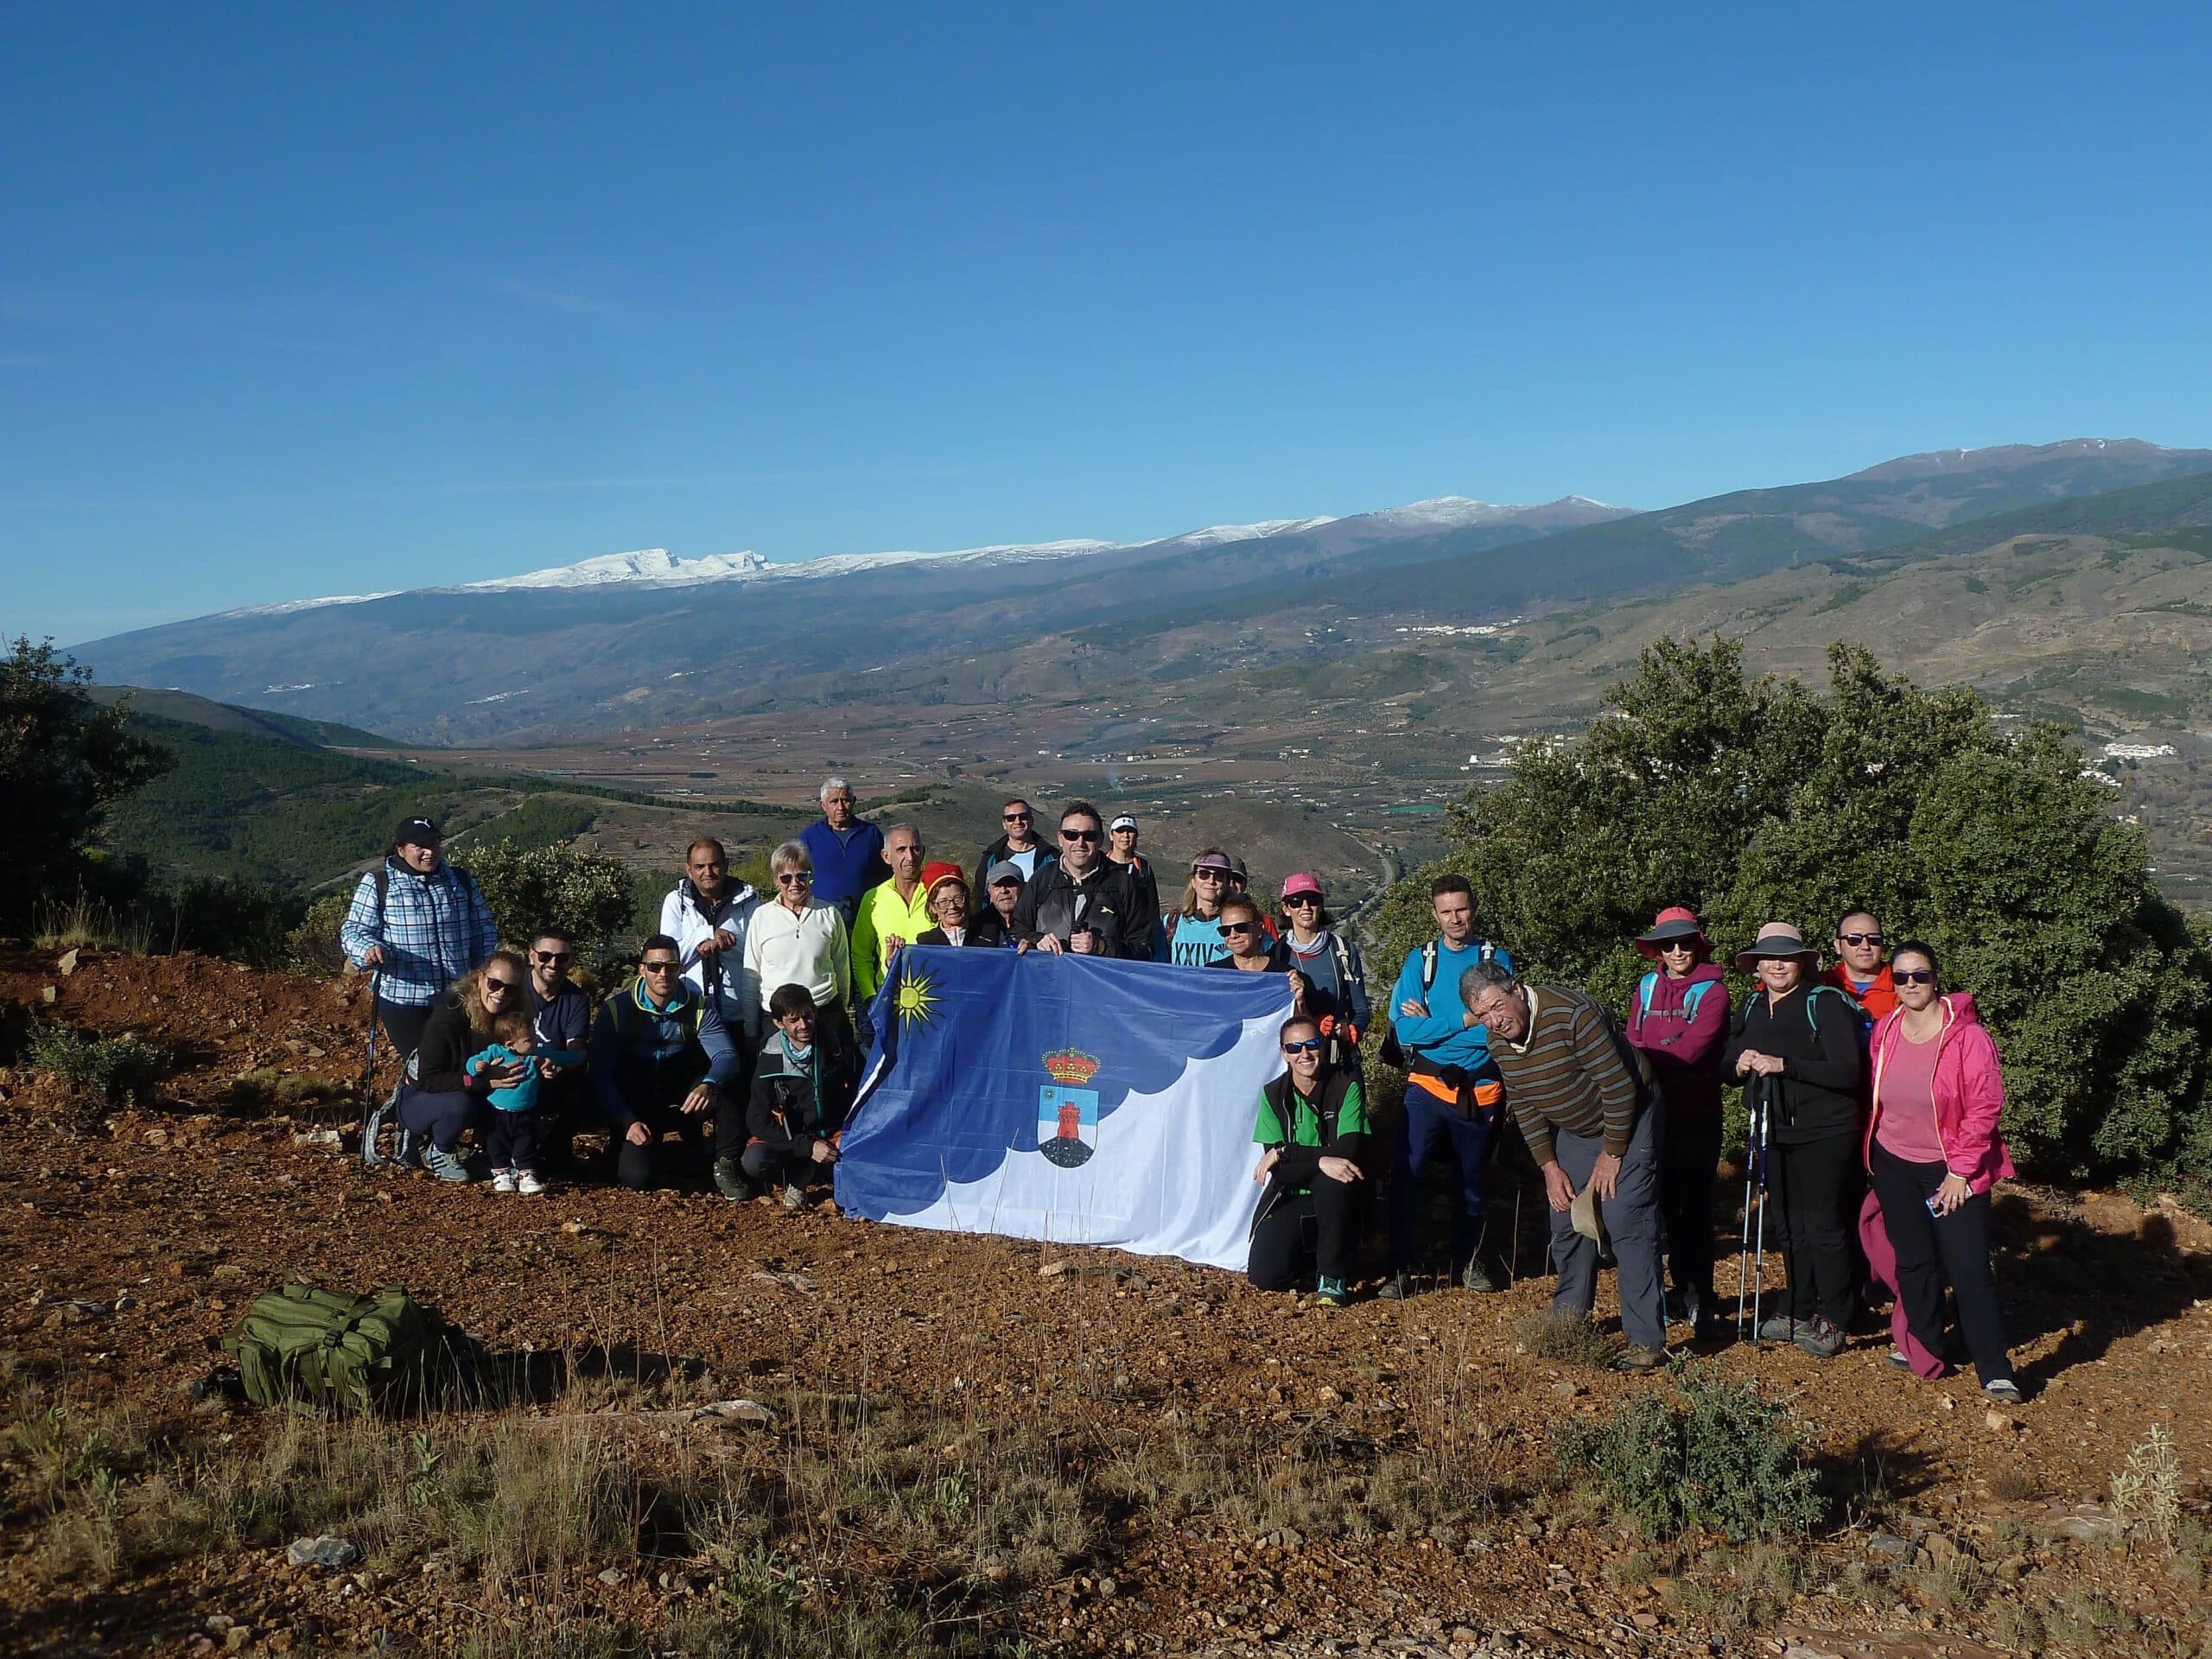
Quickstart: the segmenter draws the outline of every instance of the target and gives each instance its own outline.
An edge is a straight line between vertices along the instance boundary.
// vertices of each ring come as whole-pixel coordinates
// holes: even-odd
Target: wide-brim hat
[[[1659,912],[1650,930],[1633,940],[1637,949],[1649,959],[1657,960],[1662,944],[1688,939],[1694,942],[1696,949],[1709,958],[1713,948],[1694,912],[1683,906],[1672,906]]]
[[[1738,970],[1751,971],[1758,962],[1767,959],[1799,960],[1809,966],[1818,965],[1818,952],[1807,944],[1795,925],[1781,922],[1770,922],[1762,925],[1752,946],[1738,953],[1735,961]]]

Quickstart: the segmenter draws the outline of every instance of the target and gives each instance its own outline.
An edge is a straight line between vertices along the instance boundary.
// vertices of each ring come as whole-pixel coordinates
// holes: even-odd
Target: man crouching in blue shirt
[[[1446,873],[1433,883],[1431,905],[1440,937],[1408,954],[1389,997],[1393,1027],[1408,1067],[1403,1130],[1397,1140],[1390,1198],[1389,1274],[1378,1295],[1399,1299],[1409,1294],[1417,1182],[1440,1138],[1449,1135],[1460,1170],[1461,1205],[1455,1231],[1453,1271],[1471,1290],[1488,1292],[1500,1287],[1482,1262],[1484,1167],[1503,1099],[1503,1084],[1490,1055],[1486,1027],[1465,1026],[1459,988],[1463,971],[1482,961],[1512,965],[1509,953],[1475,936],[1472,891],[1465,877]]]

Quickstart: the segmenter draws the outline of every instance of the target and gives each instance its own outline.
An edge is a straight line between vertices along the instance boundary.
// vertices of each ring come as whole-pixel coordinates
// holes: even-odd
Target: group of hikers
[[[1621,1018],[1581,990],[1522,980],[1507,948],[1478,936],[1471,884],[1448,873],[1433,882],[1433,938],[1408,953],[1376,1024],[1359,950],[1338,925],[1313,874],[1289,876],[1273,914],[1251,896],[1242,861],[1211,848],[1192,859],[1180,900],[1164,911],[1135,818],[1071,802],[1047,842],[1028,803],[1014,798],[972,868],[930,859],[919,830],[861,820],[850,785],[833,777],[821,787],[822,817],[768,855],[772,895],[732,877],[721,842],[696,840],[626,982],[594,1007],[574,977],[575,942],[552,931],[509,950],[472,878],[444,861],[437,823],[410,817],[357,889],[340,931],[348,960],[375,975],[375,1016],[406,1066],[393,1106],[411,1158],[444,1181],[474,1179],[461,1142],[473,1130],[494,1191],[533,1193],[577,1173],[576,1135],[607,1132],[614,1178],[638,1190],[670,1185],[686,1160],[706,1162],[715,1190],[734,1202],[771,1193],[795,1209],[830,1178],[868,1044],[868,1005],[906,944],[1109,957],[1287,976],[1293,1013],[1280,1032],[1284,1068],[1258,1103],[1250,1280],[1264,1290],[1312,1286],[1324,1306],[1351,1301],[1375,1175],[1388,1168],[1387,1256],[1375,1295],[1414,1294],[1420,1178],[1448,1142],[1457,1167],[1450,1275],[1471,1292],[1500,1289],[1505,1271],[1484,1245],[1485,1171],[1509,1116],[1541,1173],[1549,1211],[1554,1316],[1589,1319],[1601,1260],[1615,1266],[1629,1370],[1663,1363],[1670,1314],[1700,1341],[1719,1333],[1714,1205],[1726,1086],[1743,1086],[1751,1125],[1745,1237],[1771,1224],[1787,1288],[1753,1334],[1833,1358],[1876,1284],[1893,1290],[1891,1363],[1933,1378],[1946,1372],[1948,1287],[1965,1350],[1993,1397],[2018,1400],[1989,1260],[1990,1186],[2012,1172],[1997,1124],[2004,1100],[1995,1049],[1968,996],[1945,991],[1928,944],[1887,942],[1876,918],[1854,911],[1837,926],[1831,966],[1791,924],[1770,922],[1735,962],[1755,988],[1738,1007],[1695,915],[1670,907],[1633,944],[1650,962]],[[1404,1109],[1382,1135],[1362,1089],[1362,1052],[1404,1073]]]

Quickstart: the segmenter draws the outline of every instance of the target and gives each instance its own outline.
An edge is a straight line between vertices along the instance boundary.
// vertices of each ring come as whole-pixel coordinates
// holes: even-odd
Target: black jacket
[[[1737,1059],[1748,1049],[1784,1059],[1770,1131],[1772,1140],[1786,1144],[1800,1144],[1859,1133],[1862,1122],[1859,1091],[1865,1061],[1859,1043],[1860,1014],[1857,1004],[1832,985],[1804,983],[1775,1004],[1762,986],[1738,1010],[1722,1059],[1724,1080],[1742,1084],[1752,1080],[1737,1076]]]
[[[494,1042],[490,1034],[472,1030],[467,1012],[457,993],[448,990],[435,997],[412,1065],[414,1087],[426,1093],[457,1092],[468,1088],[465,1063]]]
[[[1366,1147],[1367,1137],[1363,1132],[1339,1128],[1339,1113],[1350,1090],[1360,1079],[1355,1067],[1336,1067],[1323,1072],[1317,1102],[1321,1145],[1308,1147],[1290,1139],[1267,1143],[1279,1155],[1260,1206],[1264,1215],[1280,1198],[1306,1192],[1318,1176],[1320,1159],[1327,1155],[1358,1161]],[[1262,1094],[1286,1128],[1294,1122],[1297,1104],[1293,1099],[1292,1079],[1287,1071],[1264,1086]]]
[[[1014,932],[1033,945],[1044,934],[1054,935],[1065,945],[1078,920],[1098,934],[1101,947],[1095,954],[1129,959],[1145,959],[1148,955],[1151,920],[1137,900],[1126,870],[1103,857],[1079,887],[1064,863],[1056,861],[1027,885],[1016,912]]]
[[[840,1134],[856,1089],[855,1056],[842,1046],[827,1047],[817,1039],[810,1054],[810,1065],[803,1070],[793,1065],[779,1039],[772,1037],[763,1045],[746,1114],[747,1134],[782,1155],[810,1158],[816,1141]]]
[[[975,868],[969,889],[976,900],[988,907],[987,879],[989,870],[1008,856],[1008,839],[1002,834],[983,850]],[[1048,842],[1039,840],[1032,874],[1024,886],[1029,885],[1049,865],[1058,861],[1058,853]]]
[[[1130,863],[1120,867],[1128,877],[1141,908],[1156,923],[1161,915],[1156,870],[1150,860],[1141,854],[1133,855]]]

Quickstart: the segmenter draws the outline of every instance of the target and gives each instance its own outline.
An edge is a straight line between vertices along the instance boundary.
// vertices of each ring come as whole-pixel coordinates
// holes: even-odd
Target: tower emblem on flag
[[[1064,1168],[1077,1167],[1091,1157],[1095,1151],[1099,1099],[1097,1091],[1080,1087],[1094,1077],[1101,1064],[1096,1057],[1068,1047],[1042,1056],[1044,1068],[1055,1081],[1040,1087],[1038,1133],[1039,1150],[1046,1160]]]

